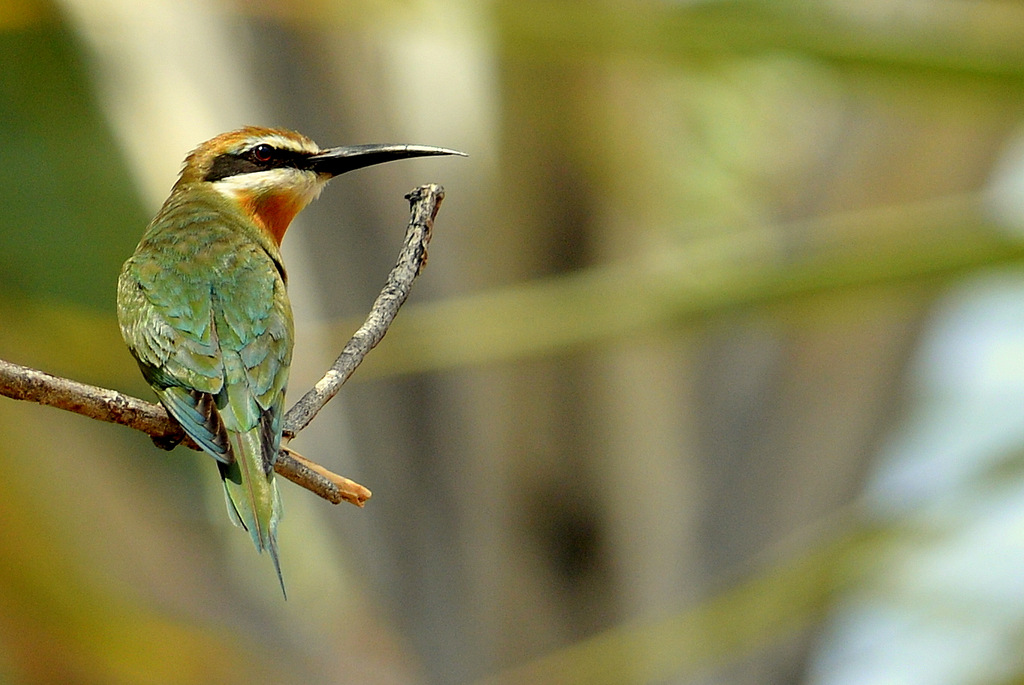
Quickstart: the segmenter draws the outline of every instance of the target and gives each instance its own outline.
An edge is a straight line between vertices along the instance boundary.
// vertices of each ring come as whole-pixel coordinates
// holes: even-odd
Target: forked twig
[[[444,196],[443,188],[437,185],[426,185],[416,189],[406,196],[410,203],[411,215],[404,244],[398,260],[365,322],[353,335],[329,370],[284,416],[284,437],[291,438],[309,424],[323,406],[334,397],[371,349],[381,341],[409,294],[413,282],[422,270],[427,260],[427,246],[431,238],[433,223]]]

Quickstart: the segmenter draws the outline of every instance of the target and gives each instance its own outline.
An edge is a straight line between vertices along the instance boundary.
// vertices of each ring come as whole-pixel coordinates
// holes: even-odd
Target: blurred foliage
[[[569,647],[481,681],[489,685],[536,682],[596,685],[637,682],[661,682],[671,679],[696,679],[701,673],[776,642],[788,640],[826,615],[841,592],[864,578],[884,550],[913,538],[915,533],[894,528],[864,526],[860,515],[851,510],[837,514],[834,524],[816,532],[822,536],[819,543],[781,561],[761,560],[764,565],[751,579],[739,581],[699,607],[653,623],[625,624]]]
[[[505,365],[528,359],[560,358],[591,348],[620,348],[712,319],[756,311],[791,323],[811,320],[853,295],[921,287],[933,294],[989,267],[1024,263],[1024,244],[991,214],[984,187],[895,173],[868,176],[862,196],[796,197],[800,163],[819,155],[804,126],[849,126],[837,112],[856,98],[924,111],[940,158],[954,136],[966,146],[983,145],[947,121],[975,116],[1001,148],[1018,116],[1024,85],[1024,13],[1011,2],[913,2],[885,12],[884,3],[796,2],[601,3],[531,1],[493,5],[494,52],[538,91],[550,90],[550,109],[517,113],[540,124],[531,133],[574,163],[521,183],[562,182],[566,207],[580,188],[612,189],[572,217],[588,228],[586,209],[626,228],[582,255],[570,249],[552,258],[547,246],[522,246],[541,255],[519,272],[543,277],[409,306],[355,380]],[[39,408],[3,409],[0,418],[6,478],[0,484],[0,524],[6,549],[0,567],[0,682],[308,682],[310,672],[341,683],[347,654],[330,654],[331,672],[309,654],[338,648],[295,615],[346,607],[354,613],[322,620],[354,623],[356,600],[312,601],[283,620],[216,570],[227,564],[198,514],[184,533],[172,510],[202,508],[180,468],[131,465],[130,454],[149,446],[137,437],[111,437]],[[147,221],[116,143],[95,101],[82,47],[57,12],[25,3],[0,6],[0,227],[0,355],[55,373],[148,396],[117,335],[112,306],[115,274]],[[496,675],[493,682],[643,683],[690,677],[791,638],[832,611],[837,596],[865,578],[893,548],[926,540],[931,532],[902,520],[884,527],[856,505],[839,511],[810,537],[744,569],[746,578],[662,620],[623,624]],[[373,25],[375,11],[317,2],[309,22],[288,2],[232,9],[270,21]],[[413,661],[387,629],[368,625],[361,636],[385,664]],[[127,456],[104,467],[78,459],[85,443]],[[95,540],[94,506],[117,531],[138,534],[130,540]],[[518,212],[558,212],[511,201],[498,228],[515,227]],[[552,62],[583,72],[568,98]],[[173,559],[180,548],[196,554],[199,577],[162,573],[193,568]],[[673,106],[703,135],[678,141]],[[793,143],[789,153],[768,150],[766,129]],[[358,323],[325,323],[333,340],[342,341]],[[526,155],[538,141],[510,140],[508,153]],[[517,279],[516,268],[489,264],[500,282]],[[41,477],[35,453],[59,454]],[[516,108],[537,104],[521,93],[504,93]],[[383,16],[392,19],[407,8],[394,2]],[[634,225],[656,226],[641,236],[629,232]],[[125,545],[139,561],[117,558]]]
[[[0,76],[0,143],[4,158],[0,170],[0,193],[7,199],[0,223],[0,274],[6,292],[20,292],[22,296],[47,297],[109,311],[116,275],[125,253],[131,250],[137,228],[148,221],[133,193],[130,177],[90,90],[87,74],[72,34],[57,23],[45,22],[5,31],[0,42],[0,60],[5,65]]]
[[[586,345],[619,343],[637,335],[682,326],[698,318],[754,307],[775,309],[795,306],[821,295],[902,284],[938,283],[981,268],[1024,261],[1024,244],[1000,231],[986,216],[980,197],[961,197],[829,217],[792,230],[814,234],[821,243],[798,254],[779,254],[779,245],[766,240],[763,231],[729,234],[621,263],[576,271],[571,275],[538,280],[495,291],[408,307],[389,333],[389,343],[366,361],[364,372],[372,376],[504,362],[537,355],[554,355]],[[337,325],[336,339],[355,324]]]
[[[689,63],[713,56],[760,56],[777,50],[843,66],[872,68],[893,76],[895,69],[934,70],[973,77],[1000,76],[1017,80],[1024,76],[1024,49],[1018,41],[1024,19],[1013,3],[936,1],[859,4],[808,0],[725,0],[677,4],[627,3],[606,4],[598,12],[586,3],[563,2],[557,3],[538,2],[506,4],[499,24],[521,52],[538,58],[601,59],[617,53],[630,53]]]

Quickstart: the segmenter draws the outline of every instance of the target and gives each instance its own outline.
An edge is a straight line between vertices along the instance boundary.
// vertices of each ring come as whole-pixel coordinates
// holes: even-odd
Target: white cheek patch
[[[278,194],[289,193],[299,201],[301,209],[318,197],[328,179],[312,171],[283,167],[278,168],[230,176],[214,182],[213,187],[227,197],[236,201],[256,197],[270,193]]]

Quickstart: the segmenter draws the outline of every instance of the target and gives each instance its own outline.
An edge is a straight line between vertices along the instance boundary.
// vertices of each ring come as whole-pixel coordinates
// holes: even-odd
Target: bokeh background
[[[214,464],[197,452],[157,450],[143,434],[51,409],[0,398],[0,683],[214,683],[1006,685],[1024,680],[1024,4],[995,0],[458,1],[0,0],[0,358],[152,399],[116,330],[115,277],[193,146],[219,132],[249,123],[297,128],[322,144],[405,142],[457,147],[471,156],[387,164],[337,179],[296,223],[284,244],[299,337],[291,386],[293,399],[319,377],[368,309],[401,245],[408,189],[429,181],[447,187],[427,269],[387,338],[294,447],[375,491],[366,509],[331,505],[284,481],[280,548],[290,598],[283,602],[270,564],[227,519]]]

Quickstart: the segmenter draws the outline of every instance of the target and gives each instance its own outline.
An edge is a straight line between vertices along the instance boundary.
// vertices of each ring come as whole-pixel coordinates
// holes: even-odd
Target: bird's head
[[[208,183],[223,195],[236,202],[279,244],[292,220],[298,213],[317,197],[328,180],[345,172],[393,160],[435,155],[465,155],[458,151],[430,146],[374,144],[321,149],[308,137],[293,131],[250,126],[219,135],[200,145],[187,156],[180,176],[173,191],[182,190],[195,183]]]

